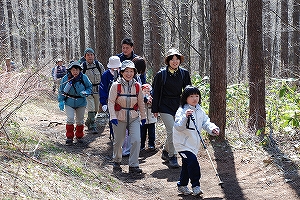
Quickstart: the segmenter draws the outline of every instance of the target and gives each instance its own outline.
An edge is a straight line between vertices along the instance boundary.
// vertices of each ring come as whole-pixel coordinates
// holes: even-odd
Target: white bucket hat
[[[122,64],[120,61],[120,58],[117,56],[111,56],[109,59],[109,61],[107,65],[107,68],[120,68]]]

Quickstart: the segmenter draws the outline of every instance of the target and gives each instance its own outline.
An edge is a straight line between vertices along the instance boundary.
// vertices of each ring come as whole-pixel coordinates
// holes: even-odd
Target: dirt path
[[[161,144],[157,140],[157,147],[156,151],[145,151],[140,153],[140,166],[144,173],[140,175],[133,176],[128,173],[128,158],[123,158],[122,165],[122,172],[113,172],[112,165],[112,144],[109,138],[109,131],[107,126],[102,133],[94,134],[89,134],[85,131],[84,144],[76,144],[70,147],[64,145],[65,139],[64,113],[55,110],[54,113],[50,113],[46,121],[37,116],[32,121],[38,121],[38,129],[48,135],[55,144],[65,149],[66,152],[79,154],[86,162],[88,167],[96,171],[100,171],[109,176],[113,177],[117,180],[116,187],[110,199],[158,199],[162,200],[187,199],[209,199],[213,200],[224,199],[232,200],[255,199],[282,199],[288,197],[289,200],[300,199],[300,188],[299,167],[297,173],[289,174],[288,168],[294,163],[287,163],[280,171],[276,166],[276,162],[268,159],[274,159],[267,152],[250,149],[234,149],[225,142],[221,144],[213,143],[214,144],[207,143],[208,150],[224,184],[222,189],[218,184],[219,183],[205,150],[201,149],[198,157],[201,168],[201,172],[202,176],[200,182],[204,194],[200,197],[178,195],[176,184],[180,173],[180,169],[169,169],[167,164],[161,158]],[[57,121],[63,123],[48,128],[49,121]],[[179,165],[181,161],[179,157]]]
[[[244,150],[232,149],[225,143],[213,149],[210,144],[208,149],[221,178],[224,184],[222,189],[218,184],[218,180],[205,150],[201,151],[198,156],[201,168],[202,177],[201,178],[201,187],[204,192],[203,199],[234,199],[238,200],[247,199],[282,199],[282,197],[289,196],[289,199],[298,199],[300,192],[300,180],[299,175],[292,177],[291,182],[283,177],[283,172],[276,169],[274,165],[262,162],[265,156],[261,153]],[[179,199],[199,199],[199,197],[177,195],[176,183],[180,173],[180,169],[169,169],[167,164],[160,158],[161,154],[161,148],[154,151],[145,151],[140,153],[140,166],[144,172],[142,175],[134,176],[128,174],[128,158],[125,157],[122,162],[122,172],[113,172],[111,159],[112,155],[112,145],[109,139],[109,133],[107,129],[102,134],[85,134],[85,144],[77,144],[72,147],[65,147],[67,151],[72,151],[81,152],[88,157],[92,155],[97,157],[92,165],[98,166],[99,170],[103,170],[119,180],[121,184],[121,188],[116,191],[119,195],[121,199],[141,199],[145,198],[150,199],[164,199],[168,200]],[[63,125],[59,127],[61,133],[65,132]],[[64,144],[63,134],[60,135],[61,143]],[[88,162],[92,162],[90,158]]]

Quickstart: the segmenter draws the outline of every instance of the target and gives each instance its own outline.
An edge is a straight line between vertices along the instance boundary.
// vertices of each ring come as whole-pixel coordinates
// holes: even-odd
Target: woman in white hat
[[[169,168],[176,168],[180,167],[177,161],[177,153],[175,150],[173,142],[173,130],[174,120],[176,112],[179,107],[180,103],[180,97],[184,88],[188,85],[191,85],[191,81],[189,73],[186,69],[181,68],[180,65],[184,60],[183,55],[178,52],[178,50],[172,48],[168,52],[165,58],[165,63],[167,66],[161,70],[155,75],[153,83],[153,89],[152,112],[156,118],[160,112],[160,116],[164,123],[166,129],[167,135],[162,154],[162,159],[169,163]]]
[[[105,112],[106,112],[108,108],[107,107],[108,96],[110,87],[113,81],[116,81],[117,78],[120,70],[121,65],[120,58],[117,56],[111,56],[107,65],[107,67],[108,69],[103,73],[101,77],[101,81],[99,87],[99,97],[100,103],[102,106],[102,111]],[[110,135],[110,139],[113,139],[114,137],[112,126],[111,122],[109,120]]]

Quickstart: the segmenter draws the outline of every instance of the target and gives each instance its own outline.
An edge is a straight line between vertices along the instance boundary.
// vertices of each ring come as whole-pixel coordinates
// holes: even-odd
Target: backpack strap
[[[82,64],[83,69],[83,73],[84,75],[87,69],[87,65],[85,60]]]
[[[102,70],[100,66],[99,61],[95,60],[95,63],[96,67],[102,76]],[[82,64],[83,70],[84,75],[87,69],[87,65],[85,60]]]
[[[138,97],[139,92],[139,88],[140,88],[138,83],[135,83],[136,93],[135,95],[129,94],[121,94],[121,83],[118,83],[117,86],[117,96],[116,100],[119,96],[134,97]],[[134,108],[124,108],[119,105],[120,104],[118,104],[116,102],[114,107],[116,111],[120,111],[121,109],[132,110],[136,110],[137,112],[138,108],[138,103],[137,103],[132,107]]]

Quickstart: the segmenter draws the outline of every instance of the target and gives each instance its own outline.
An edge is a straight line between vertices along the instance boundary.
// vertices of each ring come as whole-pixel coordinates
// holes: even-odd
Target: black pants
[[[148,131],[148,147],[150,146],[155,147],[155,123],[150,123],[152,124],[145,124],[142,126],[141,127],[141,149],[144,148],[145,148],[145,145],[147,134]]]

